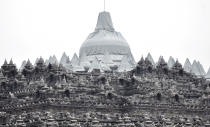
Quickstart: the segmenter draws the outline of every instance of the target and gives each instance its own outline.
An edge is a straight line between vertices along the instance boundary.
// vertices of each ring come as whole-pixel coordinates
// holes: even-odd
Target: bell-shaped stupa
[[[82,45],[80,49],[79,57],[80,59],[80,65],[83,66],[89,66],[89,68],[96,57],[100,62],[104,62],[104,60],[103,59],[108,57],[109,58],[109,62],[108,67],[114,66],[118,66],[119,67],[121,63],[123,58],[126,56],[128,59],[127,59],[130,66],[130,67],[127,68],[131,68],[135,66],[135,61],[132,54],[129,46],[127,42],[121,34],[120,32],[115,31],[110,14],[109,12],[103,12],[99,13],[97,24],[94,32],[90,34],[83,44]],[[106,56],[106,57],[103,56],[107,55]]]

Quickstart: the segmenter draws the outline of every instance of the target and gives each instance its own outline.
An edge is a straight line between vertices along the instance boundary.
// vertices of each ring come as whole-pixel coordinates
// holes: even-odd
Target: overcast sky
[[[106,11],[110,11],[114,26],[117,31],[121,32],[128,42],[136,61],[140,59],[142,55],[145,56],[150,52],[156,62],[161,54],[168,61],[169,56],[173,56],[176,60],[177,57],[181,63],[184,63],[186,58],[189,58],[192,64],[194,59],[199,60],[204,66],[206,71],[210,65],[210,0],[107,0],[106,5]],[[51,55],[55,54],[59,60],[64,50],[71,58],[75,51],[78,55],[81,44],[85,41],[89,33],[93,32],[97,21],[98,13],[103,11],[103,0],[0,0],[0,65],[2,65],[5,58],[9,61],[11,58],[19,67],[23,60],[30,59],[33,63],[38,56],[43,56],[43,58],[47,58]]]

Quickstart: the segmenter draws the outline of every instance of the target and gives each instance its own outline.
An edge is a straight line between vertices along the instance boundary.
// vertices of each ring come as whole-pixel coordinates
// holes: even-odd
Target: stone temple
[[[94,32],[90,34],[81,47],[79,57],[75,53],[71,59],[64,53],[59,62],[55,55],[51,56],[46,61],[41,57],[37,59],[34,65],[29,61],[24,61],[19,70],[11,59],[9,63],[5,60],[4,64],[0,67],[0,127],[210,127],[210,81],[205,79],[210,79],[210,68],[207,74],[200,62],[195,60],[192,65],[189,59],[187,59],[184,66],[172,57],[170,57],[167,64],[162,55],[156,63],[149,52],[146,58],[142,57],[136,65],[128,44],[121,34],[115,31],[110,16],[109,12],[103,12],[99,14],[97,25]]]
[[[91,68],[89,69],[90,71],[94,68],[100,69],[100,70],[104,71],[109,70],[113,67],[117,67],[118,72],[119,71],[128,71],[134,68],[135,66],[135,61],[131,52],[129,45],[120,32],[115,31],[110,14],[109,12],[103,12],[99,13],[97,24],[94,32],[90,34],[80,48],[79,58],[80,60],[80,66],[87,67]],[[97,64],[97,67],[93,66]]]

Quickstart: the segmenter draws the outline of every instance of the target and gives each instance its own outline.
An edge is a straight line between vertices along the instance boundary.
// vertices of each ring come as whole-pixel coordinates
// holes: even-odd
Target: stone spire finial
[[[11,59],[9,64],[13,65],[11,64],[13,64],[13,60]]]
[[[4,65],[7,65],[8,64],[6,59],[5,58]]]
[[[104,12],[106,11],[99,13],[97,24],[96,29],[95,27],[95,31],[104,30],[111,31],[115,31],[114,27],[113,26],[112,20],[109,12]]]

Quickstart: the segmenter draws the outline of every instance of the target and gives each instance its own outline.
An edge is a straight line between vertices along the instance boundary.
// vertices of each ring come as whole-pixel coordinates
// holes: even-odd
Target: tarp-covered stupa
[[[96,56],[92,63],[88,71],[91,72],[95,69],[100,70],[102,71],[102,69],[99,61]]]
[[[190,73],[192,70],[192,66],[189,59],[187,58],[184,64],[184,69],[185,71]]]
[[[97,57],[98,61],[104,61],[104,58],[108,58],[109,56],[109,66],[113,66],[117,65],[119,67],[121,63],[124,56],[128,57],[127,62],[129,63],[130,67],[135,67],[135,61],[132,54],[129,46],[127,42],[121,34],[121,33],[115,31],[115,30],[112,23],[111,17],[109,12],[104,12],[100,13],[98,17],[98,21],[94,32],[90,34],[86,40],[82,45],[80,49],[79,57],[80,59],[80,66],[84,66],[91,65],[91,64]],[[103,56],[107,55],[106,56],[106,57]]]
[[[20,70],[21,72],[23,70],[27,62],[25,61],[27,60],[24,60],[21,65]]]
[[[168,61],[168,66],[170,69],[174,66],[175,62],[175,60],[174,59],[171,55]]]
[[[199,68],[200,73],[203,77],[204,75],[205,77],[206,73],[204,69],[202,64],[198,61],[197,63]]]
[[[149,52],[146,58],[151,62],[154,67],[155,65],[155,63],[151,54]]]
[[[126,56],[124,56],[122,60],[120,66],[119,64],[118,70],[119,72],[123,72],[132,70],[133,69],[128,67],[130,67],[128,61],[128,57]]]
[[[193,73],[198,76],[204,76],[205,74],[204,73],[206,72],[202,72],[202,68],[201,70],[202,66],[202,65],[199,64],[201,63],[194,60],[193,64],[192,65],[192,73]]]
[[[210,80],[210,67],[205,77],[209,80]]]

